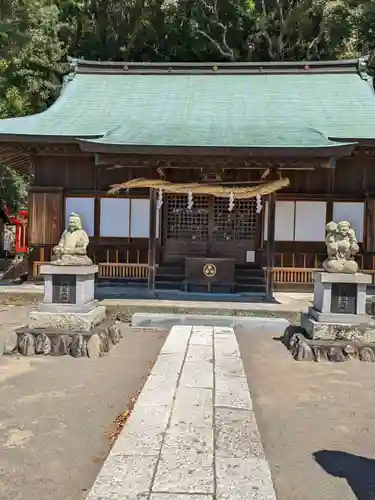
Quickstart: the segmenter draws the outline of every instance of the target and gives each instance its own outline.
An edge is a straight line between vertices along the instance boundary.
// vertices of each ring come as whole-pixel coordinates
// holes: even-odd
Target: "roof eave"
[[[0,142],[28,143],[51,143],[68,144],[72,144],[77,143],[77,136],[46,135],[18,134],[2,134],[0,131]],[[82,137],[83,140],[92,140],[97,139],[101,137],[101,135],[92,135],[90,136]]]
[[[346,143],[329,146],[315,147],[244,147],[192,146],[156,146],[134,145],[122,145],[106,144],[83,140],[77,140],[82,151],[96,153],[144,154],[177,155],[175,154],[188,155],[215,155],[219,156],[234,155],[242,156],[247,155],[251,157],[275,157],[284,158],[289,157],[308,158],[338,158],[351,155],[357,143]]]
[[[100,61],[89,61],[70,58],[69,60],[72,68],[75,73],[129,74],[154,74],[167,73],[174,74],[209,73],[216,74],[251,73],[249,74],[264,73],[322,73],[338,72],[353,73],[358,72],[360,59],[341,60],[331,61],[321,61],[245,62],[171,62],[154,62]]]

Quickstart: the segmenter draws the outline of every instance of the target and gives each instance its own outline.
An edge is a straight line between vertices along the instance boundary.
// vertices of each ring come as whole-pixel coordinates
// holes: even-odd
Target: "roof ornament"
[[[357,70],[360,77],[364,80],[368,80],[369,77],[368,72],[368,64],[366,59],[364,58],[359,58],[358,61],[357,66]]]
[[[75,58],[68,57],[68,60],[69,66],[73,73],[77,73],[76,72],[78,68],[78,64],[79,60]]]
[[[76,74],[78,66],[78,59],[68,57],[68,61],[69,65],[71,71],[65,75],[64,74],[63,81],[63,87],[67,84],[71,82],[74,78]]]

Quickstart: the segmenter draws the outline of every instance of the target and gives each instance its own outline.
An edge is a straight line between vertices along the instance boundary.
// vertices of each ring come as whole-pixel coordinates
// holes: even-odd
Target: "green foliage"
[[[6,0],[6,9],[2,9],[2,18],[0,18],[0,118],[23,115],[42,110],[55,99],[59,90],[61,77],[64,70],[63,61],[67,49],[59,38],[58,32],[59,26],[59,12],[58,7],[44,0]]]
[[[0,165],[0,199],[4,201],[14,214],[21,208],[27,204],[27,190],[28,186],[26,180],[14,170],[4,165]]]
[[[97,60],[164,61],[247,61],[331,59],[357,56],[375,50],[375,0],[126,0],[12,0],[0,0],[0,117],[11,117],[42,111],[55,99],[58,93],[68,54],[74,57]]]

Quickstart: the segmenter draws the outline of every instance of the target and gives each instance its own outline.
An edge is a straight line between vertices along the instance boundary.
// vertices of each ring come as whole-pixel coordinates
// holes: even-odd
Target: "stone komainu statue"
[[[338,273],[355,274],[358,270],[358,265],[354,259],[359,250],[359,248],[355,233],[349,222],[345,221],[338,222],[340,223],[331,222],[326,225],[326,236],[325,241],[327,249],[327,258],[323,263],[323,267],[327,272]]]
[[[87,255],[87,249],[89,242],[88,234],[83,230],[80,216],[75,213],[71,213],[69,217],[68,225],[67,229],[63,232],[58,245],[53,248],[54,256],[52,260],[53,264],[58,265],[92,265],[92,261]]]

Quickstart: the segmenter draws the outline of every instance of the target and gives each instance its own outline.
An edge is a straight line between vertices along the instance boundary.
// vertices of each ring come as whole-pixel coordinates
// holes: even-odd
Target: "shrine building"
[[[52,247],[58,242],[70,212],[79,213],[90,239],[89,255],[99,267],[99,278],[135,281],[151,290],[160,289],[258,295],[270,298],[275,287],[298,289],[311,286],[313,273],[325,258],[325,224],[330,221],[348,220],[355,229],[360,246],[359,265],[365,272],[375,273],[375,98],[372,78],[368,75],[365,61],[269,63],[138,63],[72,61],[72,72],[66,76],[60,96],[52,106],[42,113],[25,117],[0,120],[0,161],[6,163],[17,158],[20,168],[29,168],[30,181],[28,238],[32,273],[37,276],[40,264],[50,260]]]

